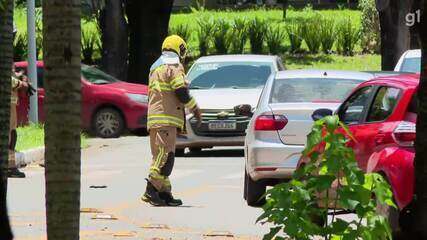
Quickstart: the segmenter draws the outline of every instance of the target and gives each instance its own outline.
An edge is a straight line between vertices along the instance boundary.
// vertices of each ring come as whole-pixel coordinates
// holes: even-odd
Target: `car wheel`
[[[191,151],[189,152],[196,153],[200,153],[202,150],[202,148],[192,147],[188,149]]]
[[[96,113],[93,121],[93,125],[95,133],[98,137],[105,138],[115,138],[120,137],[124,129],[125,125],[124,120],[120,112],[112,108],[103,108]]]
[[[245,190],[244,195],[246,195],[246,200],[248,205],[254,207],[258,207],[263,206],[266,202],[265,196],[264,195],[266,191],[266,186],[263,182],[259,181],[253,181],[249,175],[245,170],[245,175],[244,184]]]
[[[180,149],[176,148],[178,149],[175,149],[175,156],[180,157],[184,156],[185,154],[185,148]]]

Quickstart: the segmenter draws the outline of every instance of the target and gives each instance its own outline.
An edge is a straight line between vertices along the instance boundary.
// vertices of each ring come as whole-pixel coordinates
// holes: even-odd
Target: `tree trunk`
[[[47,235],[49,240],[79,240],[80,194],[80,182],[81,164],[80,160],[81,102],[81,64],[80,60],[81,52],[81,24],[81,11],[80,0],[43,0],[43,15],[44,51],[46,102],[45,145],[45,161],[46,201]]]
[[[122,80],[126,80],[127,72],[128,46],[128,36],[127,23],[124,14],[124,4],[122,0],[107,0],[104,9],[101,11],[99,19],[101,32],[102,50],[102,59],[101,61],[102,69],[108,73]]]
[[[414,213],[413,223],[414,235],[419,237],[411,239],[427,239],[427,160],[427,83],[427,22],[426,15],[423,13],[421,20],[420,26],[418,27],[422,52],[420,84],[418,90],[418,114],[416,131],[417,130],[415,146],[416,151],[415,164],[415,201],[413,213]],[[424,1],[424,9],[427,9],[426,5],[427,1]]]
[[[13,239],[8,216],[6,200],[7,192],[7,176],[5,172],[8,165],[9,131],[11,92],[11,74],[13,59],[13,37],[12,33],[13,27],[13,0],[2,0],[2,4],[0,7],[0,84],[0,239],[5,240]]]
[[[388,70],[392,71],[393,70],[401,55],[410,48],[410,33],[409,28],[406,24],[406,15],[411,12],[412,0],[376,0],[377,8],[379,12],[379,16],[381,29],[381,51],[382,61],[381,59],[382,70],[386,71]]]
[[[129,62],[128,81],[131,82],[147,84],[148,82],[149,69],[151,65],[161,54],[161,46],[164,39],[167,36],[170,16],[173,4],[173,0],[149,0],[145,1],[137,0],[127,0],[126,9],[129,25]]]

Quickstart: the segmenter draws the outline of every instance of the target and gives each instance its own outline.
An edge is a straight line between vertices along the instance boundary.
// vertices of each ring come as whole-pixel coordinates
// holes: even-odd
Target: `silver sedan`
[[[306,137],[310,130],[313,123],[311,116],[316,109],[325,108],[334,110],[357,84],[375,77],[370,73],[342,71],[300,70],[280,71],[269,78],[261,95],[258,105],[248,126],[245,142],[245,170],[244,197],[249,205],[254,206],[261,205],[265,201],[262,197],[266,190],[266,185],[273,185],[279,182],[290,178],[295,169],[306,141]]]

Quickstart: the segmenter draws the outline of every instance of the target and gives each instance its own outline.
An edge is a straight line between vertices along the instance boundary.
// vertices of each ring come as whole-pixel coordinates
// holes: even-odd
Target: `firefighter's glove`
[[[194,108],[193,113],[193,114],[197,121],[197,125],[199,128],[202,122],[202,117],[200,109],[198,107]]]
[[[28,83],[27,93],[27,97],[28,95],[29,97],[34,95],[36,91],[36,90],[32,85]]]

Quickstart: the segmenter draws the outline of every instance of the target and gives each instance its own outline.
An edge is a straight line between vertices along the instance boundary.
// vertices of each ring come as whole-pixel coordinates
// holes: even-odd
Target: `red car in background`
[[[417,105],[416,93],[419,81],[419,74],[391,76],[377,78],[360,84],[336,111],[341,121],[347,124],[356,141],[350,140],[348,144],[353,148],[360,168],[366,172],[377,172],[383,175],[391,185],[395,201],[401,211],[396,211],[391,208],[382,211],[388,214],[392,224],[399,224],[402,229],[411,225],[405,217],[410,213],[411,203],[413,199],[414,187],[414,161],[415,153],[414,144],[416,133]],[[318,109],[313,114],[313,120],[332,114],[332,110]]]
[[[82,129],[93,131],[98,137],[109,138],[119,137],[125,129],[134,130],[146,129],[148,102],[148,90],[147,85],[133,84],[120,81],[96,68],[85,65],[82,65],[81,85],[82,101]],[[39,121],[43,123],[45,119],[44,108],[44,99],[45,95],[43,77],[43,62],[37,62]],[[22,125],[28,123],[28,118],[29,100],[27,96],[21,93],[18,108],[18,123]],[[15,62],[16,71],[22,71],[27,72],[28,62]]]

